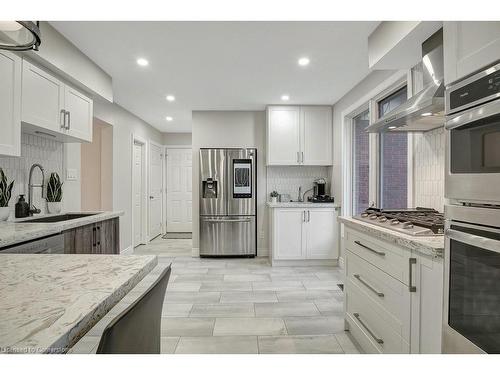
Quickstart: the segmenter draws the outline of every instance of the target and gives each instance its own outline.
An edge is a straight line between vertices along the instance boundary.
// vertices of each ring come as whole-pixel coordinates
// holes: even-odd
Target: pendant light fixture
[[[38,48],[41,43],[41,36],[39,26],[39,21],[0,21],[0,49],[15,51],[24,51],[33,50],[38,51]]]

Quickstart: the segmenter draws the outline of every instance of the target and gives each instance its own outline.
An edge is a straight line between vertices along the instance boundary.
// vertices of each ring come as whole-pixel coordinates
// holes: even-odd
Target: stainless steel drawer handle
[[[413,273],[413,269],[412,265],[416,264],[416,258],[409,258],[409,291],[412,292],[416,292],[416,286],[414,286],[412,285]]]
[[[361,283],[374,293],[379,297],[384,297],[384,293],[378,291],[372,286],[364,280],[363,280],[359,274],[354,274],[353,276]]]
[[[382,344],[384,343],[383,339],[377,337],[373,332],[361,319],[359,313],[353,313],[354,316],[368,333],[369,333],[378,344]]]
[[[371,248],[363,244],[359,241],[355,240],[354,243],[376,254],[380,256],[385,256],[385,252],[382,252]]]

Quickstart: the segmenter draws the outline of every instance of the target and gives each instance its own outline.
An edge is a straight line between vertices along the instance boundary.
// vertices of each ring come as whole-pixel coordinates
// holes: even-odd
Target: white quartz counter
[[[418,252],[422,254],[437,257],[442,257],[444,250],[444,236],[412,236],[358,220],[351,217],[339,217],[340,222],[350,227],[378,238]]]
[[[271,208],[340,208],[340,205],[336,203],[324,203],[302,202],[278,202],[274,203],[270,202],[267,202],[267,206]]]
[[[157,256],[93,255],[28,255],[0,254],[0,353],[64,353],[97,322],[148,273],[157,265]]]
[[[114,211],[112,212],[100,212],[95,215],[88,216],[71,220],[52,223],[27,223],[26,220],[36,219],[48,216],[58,216],[56,215],[36,215],[33,217],[23,219],[19,219],[15,221],[0,222],[0,249],[4,247],[31,240],[63,232],[63,231],[90,224],[114,218],[123,215],[124,211]]]

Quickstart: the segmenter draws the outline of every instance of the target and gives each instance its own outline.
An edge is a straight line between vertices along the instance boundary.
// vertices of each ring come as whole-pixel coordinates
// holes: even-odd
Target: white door
[[[167,149],[167,174],[166,178],[167,182],[167,232],[192,232],[192,149]]]
[[[91,142],[92,138],[93,110],[93,100],[76,90],[68,86],[65,86],[65,110],[67,111],[66,126],[68,135],[76,138]]]
[[[0,155],[20,156],[21,119],[21,58],[16,55],[3,50],[0,54],[0,104]]]
[[[304,214],[304,209],[284,209],[280,210],[276,210],[274,223],[275,227],[273,233],[274,237],[274,259],[285,260],[304,259],[305,255],[304,251],[305,247],[305,243],[303,234]]]
[[[306,239],[306,259],[336,259],[338,256],[338,244],[337,217],[335,209],[311,209],[307,210],[305,227]]]
[[[161,234],[162,228],[162,183],[163,179],[162,170],[162,148],[154,143],[150,143],[149,152],[149,201],[148,199],[149,207],[149,238],[152,239]]]
[[[331,165],[332,163],[332,107],[310,106],[301,107],[301,125],[303,158],[302,163],[305,165]]]
[[[142,232],[143,222],[142,218],[143,214],[143,158],[143,149],[144,145],[138,143],[134,143],[133,150],[133,232],[133,247],[137,246],[142,243]]]
[[[63,132],[64,115],[63,113],[64,105],[64,84],[53,76],[24,60],[23,61],[22,84],[22,121],[50,130],[57,132]]]
[[[299,165],[301,160],[300,139],[300,107],[296,106],[277,106],[275,107],[269,107],[267,113],[268,117],[267,134],[267,165]]]

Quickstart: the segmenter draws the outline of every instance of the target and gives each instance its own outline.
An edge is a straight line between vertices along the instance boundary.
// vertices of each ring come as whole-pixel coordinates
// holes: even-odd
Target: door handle
[[[378,251],[367,246],[363,244],[359,241],[355,240],[354,243],[376,254],[381,256],[385,256],[385,252]]]
[[[361,283],[374,293],[379,297],[384,297],[384,293],[378,291],[372,286],[369,283],[362,279],[360,275],[358,274],[354,274],[353,276]]]
[[[384,343],[383,339],[380,338],[376,336],[370,328],[361,320],[360,315],[359,313],[353,313],[354,316],[358,321],[373,338],[378,344],[382,344]]]
[[[63,108],[60,112],[60,126],[62,129],[66,129],[66,112]]]
[[[95,248],[96,246],[96,228],[94,228],[96,227],[92,228],[93,232],[93,243],[92,247]]]
[[[67,111],[68,117],[68,130],[70,130],[71,122],[71,115],[70,111]]]
[[[100,237],[101,239],[101,228],[99,225],[97,228],[98,233],[97,231],[97,245],[100,246],[101,244]]]
[[[303,165],[304,161],[304,152],[301,152],[301,162]]]
[[[217,223],[222,222],[220,223],[229,222],[251,222],[251,219],[204,219],[204,221],[211,223]]]
[[[413,273],[413,269],[412,265],[416,264],[416,258],[409,258],[409,291],[412,292],[416,292],[416,286],[414,286],[412,285]]]
[[[304,210],[302,213],[302,218],[303,222],[306,222],[306,213]]]
[[[310,222],[310,212],[308,209],[307,214],[307,222]]]
[[[297,163],[300,164],[300,153],[301,152],[297,151]]]

